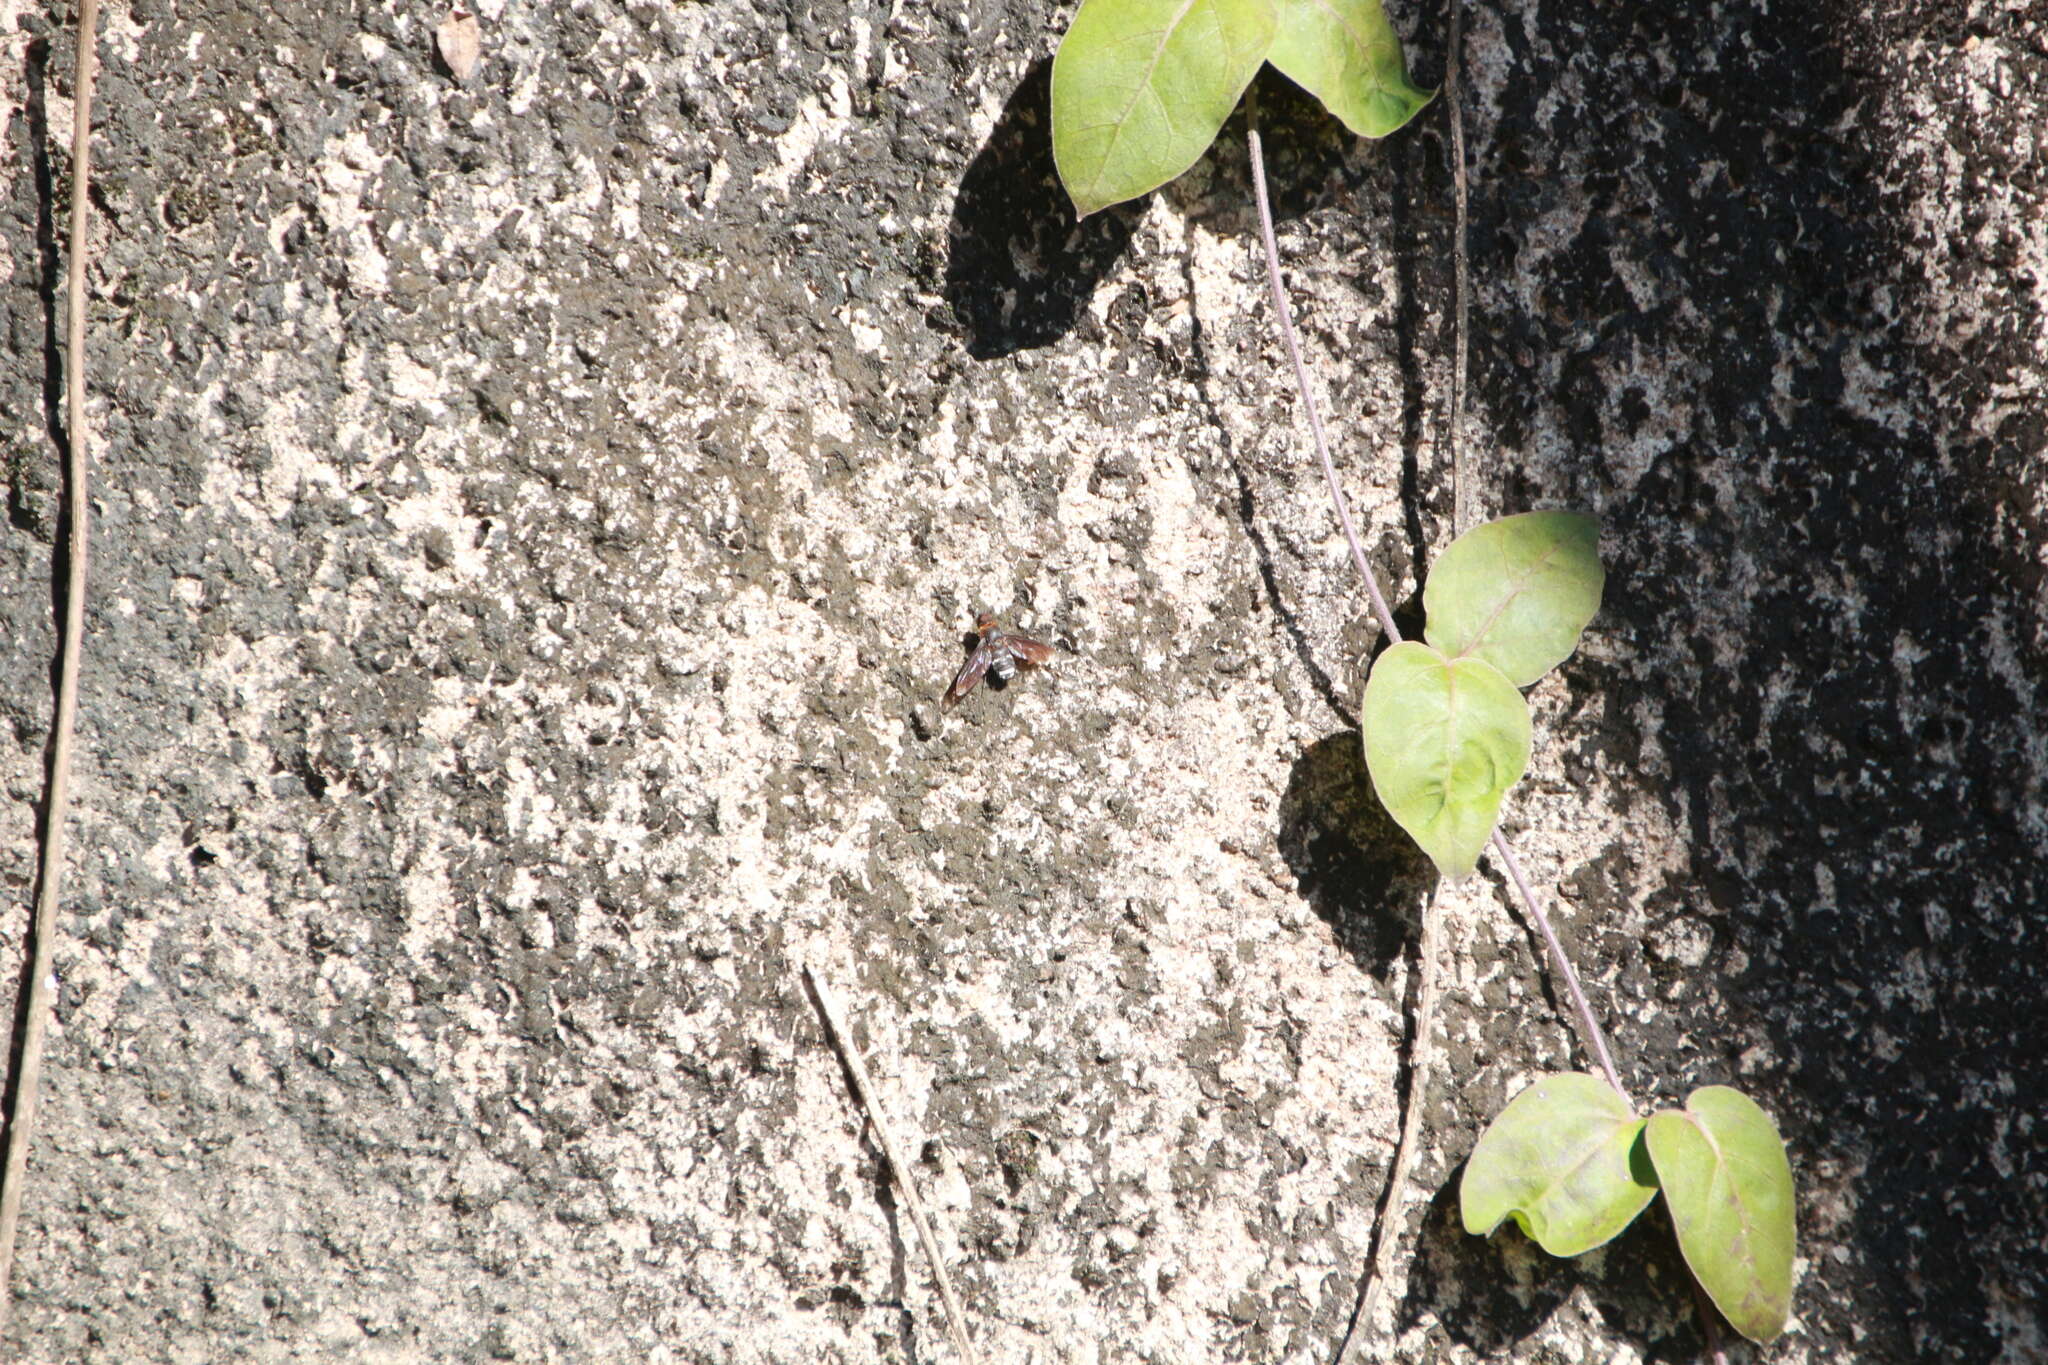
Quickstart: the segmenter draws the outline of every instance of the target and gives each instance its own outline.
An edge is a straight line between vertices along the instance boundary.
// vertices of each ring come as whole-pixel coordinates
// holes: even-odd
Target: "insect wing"
[[[949,687],[943,700],[945,706],[950,707],[956,704],[979,683],[991,664],[995,652],[990,641],[985,639],[976,648]]]
[[[1043,666],[1055,657],[1056,652],[1052,645],[1024,636],[1011,634],[1004,637],[1004,641],[1011,653],[1019,662],[1032,667]]]

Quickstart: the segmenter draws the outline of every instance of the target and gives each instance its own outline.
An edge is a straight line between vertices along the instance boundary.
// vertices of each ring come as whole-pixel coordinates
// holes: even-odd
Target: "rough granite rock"
[[[446,9],[134,0],[104,10],[91,275],[94,572],[59,993],[3,1354],[18,1361],[918,1361],[950,1359],[930,1278],[795,969],[815,962],[850,1005],[989,1362],[1328,1361],[1354,1302],[1398,1125],[1419,911],[1432,879],[1365,786],[1352,714],[1376,638],[1306,446],[1253,255],[1241,121],[1181,183],[1076,226],[1049,176],[1045,72],[1065,12],[1030,4],[478,3],[481,61],[459,82],[434,48]],[[1515,0],[1468,10],[1473,480],[1489,512],[1574,506],[1603,518],[1610,595],[1579,656],[1534,689],[1538,758],[1507,814],[1645,1104],[1737,1082],[1778,1118],[1801,1188],[1799,1290],[1773,1361],[2044,1360],[2048,656],[2048,15],[2022,0],[1639,6]],[[1377,1353],[1406,1360],[1692,1361],[1702,1332],[1660,1219],[1572,1264],[1457,1230],[1456,1174],[1481,1124],[1534,1075],[1586,1062],[1493,871],[1441,895],[1452,950],[1426,1142]],[[1273,77],[1262,83],[1291,284],[1370,552],[1404,600],[1449,532],[1445,429],[1452,226],[1443,102],[1387,141],[1361,145]],[[5,997],[18,989],[50,713],[71,15],[0,0],[0,389],[8,518],[0,542]],[[980,607],[1060,645],[1058,666],[936,708]],[[1395,6],[1421,80],[1441,77],[1444,13]]]

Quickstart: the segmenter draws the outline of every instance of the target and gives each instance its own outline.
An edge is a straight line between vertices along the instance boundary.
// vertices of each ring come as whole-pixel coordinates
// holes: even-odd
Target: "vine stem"
[[[1467,173],[1460,84],[1462,57],[1462,0],[1449,0],[1449,26],[1444,91],[1449,113],[1455,212],[1454,268],[1454,350],[1450,400],[1449,445],[1452,480],[1452,514],[1454,535],[1462,535],[1471,525],[1470,509],[1473,496],[1468,482],[1462,442],[1462,433],[1467,381],[1467,341],[1469,330],[1469,277],[1467,247],[1468,213]]]
[[[1604,1035],[1582,989],[1579,978],[1540,903],[1532,891],[1518,859],[1502,834],[1496,829],[1491,838],[1491,846],[1543,937],[1554,964],[1565,981],[1573,1004],[1590,1045],[1609,1083],[1633,1108],[1633,1104],[1614,1067]]]
[[[1427,1087],[1437,987],[1434,970],[1438,926],[1435,894],[1424,906],[1418,960],[1419,979],[1416,1041],[1402,1134],[1384,1197],[1375,1264],[1369,1267],[1334,1361],[1344,1365],[1361,1322],[1369,1325],[1381,1299],[1399,1234],[1400,1204],[1413,1159]],[[1362,580],[1388,643],[1402,640],[1382,589],[1365,556],[1328,449],[1328,443],[1302,358],[1281,274],[1264,167],[1255,88],[1245,93],[1248,150],[1270,295],[1329,492],[1353,562]],[[1450,0],[1449,48],[1445,83],[1450,115],[1456,214],[1454,363],[1451,383],[1449,435],[1454,535],[1469,527],[1470,492],[1463,460],[1462,422],[1467,374],[1467,338],[1469,326],[1468,189],[1459,82],[1462,0]],[[1564,979],[1585,1040],[1611,1087],[1634,1109],[1634,1102],[1619,1078],[1603,1031],[1585,995],[1580,979],[1505,836],[1495,829],[1489,845],[1539,930],[1557,972]],[[1726,1363],[1713,1308],[1695,1279],[1692,1287],[1713,1362]]]
[[[1717,1319],[1717,1312],[1695,1276],[1692,1286],[1696,1309],[1699,1315],[1713,1365],[1727,1365],[1727,1356],[1722,1344]]]
[[[1314,448],[1324,474],[1353,561],[1364,582],[1381,629],[1390,642],[1398,642],[1401,637],[1381,588],[1362,550],[1349,508],[1330,455],[1319,411],[1309,384],[1281,276],[1264,167],[1255,87],[1247,87],[1245,99],[1248,144],[1259,223],[1272,301],[1312,434]]]
[[[1315,450],[1329,488],[1352,558],[1366,586],[1371,602],[1389,644],[1402,639],[1377,579],[1365,557],[1329,452],[1323,426],[1302,359],[1282,280],[1266,182],[1255,92],[1248,89],[1246,99],[1248,148],[1268,281],[1275,311],[1309,423]],[[1588,1003],[1576,974],[1505,838],[1496,829],[1490,844],[1540,931],[1566,984],[1590,1050],[1599,1062],[1611,1086],[1627,1098],[1611,1060],[1604,1034]]]
[[[82,647],[88,554],[88,450],[85,411],[85,262],[89,175],[89,130],[96,61],[95,35],[98,0],[81,0],[78,14],[67,291],[66,359],[69,487],[65,515],[68,549],[56,714],[54,722],[37,895],[31,926],[32,938],[20,1065],[15,1082],[15,1109],[8,1122],[4,1177],[0,1177],[0,1326],[11,1309],[11,1269],[35,1112],[54,970],[56,918],[64,866],[65,830]]]

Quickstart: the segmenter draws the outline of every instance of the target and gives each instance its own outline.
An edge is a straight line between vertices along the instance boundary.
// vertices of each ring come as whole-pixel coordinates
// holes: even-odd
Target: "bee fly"
[[[979,638],[970,656],[945,693],[943,704],[949,708],[955,705],[980,682],[986,673],[1001,681],[1009,681],[1019,666],[1034,667],[1044,665],[1053,659],[1055,651],[1052,646],[1023,635],[1002,631],[993,613],[983,611],[977,618],[976,629]]]

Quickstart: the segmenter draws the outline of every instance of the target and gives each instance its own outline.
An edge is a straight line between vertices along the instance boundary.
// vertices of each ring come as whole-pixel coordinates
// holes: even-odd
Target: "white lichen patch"
[[[374,233],[364,203],[364,195],[389,158],[375,151],[365,130],[355,129],[330,139],[324,157],[316,169],[319,188],[316,194],[324,226],[343,243],[350,286],[353,292],[373,296],[385,293],[389,286],[389,263]]]

